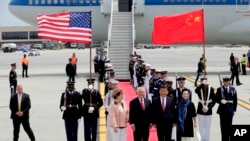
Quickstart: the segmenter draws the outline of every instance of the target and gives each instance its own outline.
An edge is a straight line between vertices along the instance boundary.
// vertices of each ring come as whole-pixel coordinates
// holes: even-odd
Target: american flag
[[[92,39],[91,20],[91,12],[60,12],[62,13],[50,14],[40,14],[37,16],[38,26],[38,34],[39,38],[54,40],[56,40],[64,42],[75,42],[80,43],[91,44]]]

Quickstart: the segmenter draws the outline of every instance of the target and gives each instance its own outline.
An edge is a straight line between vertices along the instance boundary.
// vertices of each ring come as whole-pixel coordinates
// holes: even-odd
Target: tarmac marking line
[[[238,98],[237,104],[248,110],[250,110],[250,104],[247,102]],[[188,76],[184,76],[189,81],[193,83],[196,81],[192,78]],[[200,83],[200,82],[197,82]],[[217,93],[215,92],[215,93]],[[216,90],[215,90],[216,91]]]
[[[105,108],[103,105],[100,109],[99,125],[99,141],[106,141],[106,123]],[[100,87],[99,89],[101,96],[103,99],[103,101],[105,97],[104,92],[105,87],[104,83],[100,83],[99,87]]]

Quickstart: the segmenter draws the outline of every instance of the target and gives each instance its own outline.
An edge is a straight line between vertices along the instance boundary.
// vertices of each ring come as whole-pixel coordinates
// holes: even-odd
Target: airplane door
[[[118,7],[119,11],[120,12],[130,12],[131,10],[132,0],[119,0],[119,9]]]

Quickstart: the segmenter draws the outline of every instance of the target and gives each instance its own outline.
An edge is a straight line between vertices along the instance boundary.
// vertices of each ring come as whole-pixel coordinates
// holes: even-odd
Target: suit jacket
[[[30,99],[28,94],[24,93],[22,94],[21,105],[21,110],[23,113],[23,117],[21,118],[25,118],[28,119],[29,117],[29,111],[31,107],[31,104]],[[11,118],[14,119],[19,117],[16,114],[16,113],[18,110],[18,94],[16,94],[11,97],[9,107],[11,111]]]
[[[66,72],[67,76],[74,76],[75,74],[75,67],[74,69],[73,64],[69,63],[66,65]]]
[[[240,63],[238,62],[233,61],[231,64],[231,68],[229,69],[233,72],[231,73],[238,74],[240,71],[241,73]]]
[[[153,110],[153,115],[154,115],[153,119],[153,123],[157,125],[158,126],[169,126],[167,127],[171,126],[172,128],[172,124],[177,122],[176,118],[176,114],[175,105],[173,99],[169,97],[166,97],[166,107],[164,111],[162,109],[161,101],[161,97],[156,97],[158,98],[154,99],[152,104]]]
[[[229,92],[227,92],[227,90],[223,87],[225,86],[220,86],[222,87],[217,88],[216,99],[216,101],[219,105],[217,112],[219,114],[229,114],[233,116],[236,111],[237,107],[237,94],[236,90],[233,86],[229,86]],[[226,104],[221,103],[222,98],[223,99],[230,101],[231,101],[230,103],[226,103]]]
[[[152,122],[152,105],[150,101],[150,100],[144,98],[144,110],[142,109],[141,104],[139,98],[136,98],[131,101],[130,100],[129,111],[129,118],[130,124],[134,124],[136,126],[149,126]]]

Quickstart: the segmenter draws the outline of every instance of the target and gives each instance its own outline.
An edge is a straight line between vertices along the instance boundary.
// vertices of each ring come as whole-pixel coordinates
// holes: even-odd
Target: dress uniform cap
[[[16,66],[16,63],[11,63],[13,64],[9,64],[12,66]]]
[[[202,80],[200,81],[206,80],[208,79],[203,77],[199,79]]]
[[[177,81],[185,81],[186,79],[186,78],[182,76],[178,78],[177,77]]]
[[[174,82],[170,79],[165,79],[165,82],[167,83],[171,83]]]
[[[110,59],[106,59],[105,62],[106,63],[108,63],[112,61]]]
[[[223,81],[230,81],[230,78],[226,76],[227,77],[223,77]]]
[[[112,67],[112,64],[110,63],[105,64],[106,67]]]
[[[150,64],[146,64],[146,66],[150,67],[151,65]]]
[[[93,84],[95,80],[96,79],[87,79],[88,84]]]
[[[161,71],[161,74],[167,74],[167,71]]]
[[[149,69],[152,71],[157,71],[154,69]]]
[[[111,79],[110,82],[112,84],[118,84],[120,82],[114,79]]]
[[[76,83],[73,81],[67,81],[67,83],[66,81],[67,85],[74,85]]]
[[[110,69],[110,67],[105,69],[107,70],[105,71],[113,71],[113,70],[112,66]]]
[[[163,72],[160,70],[156,70],[156,74],[157,73]]]

